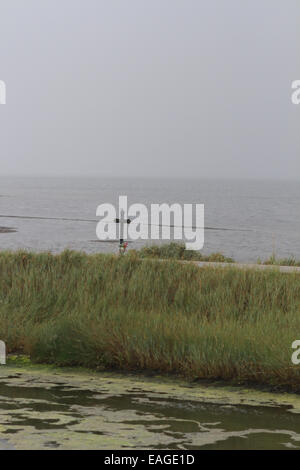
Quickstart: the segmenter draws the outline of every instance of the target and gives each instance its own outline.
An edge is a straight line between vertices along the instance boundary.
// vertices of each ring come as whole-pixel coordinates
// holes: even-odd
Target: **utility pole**
[[[120,255],[126,254],[125,253],[126,249],[128,245],[128,242],[125,242],[124,238],[127,238],[127,229],[127,225],[131,223],[131,219],[125,219],[125,216],[123,208],[120,212],[120,218],[118,218],[114,221],[120,226],[119,233],[119,251]]]

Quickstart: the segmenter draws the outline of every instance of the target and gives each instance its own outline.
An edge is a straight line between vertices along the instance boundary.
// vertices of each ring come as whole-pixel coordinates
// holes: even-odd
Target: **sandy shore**
[[[240,269],[244,269],[265,270],[278,270],[279,272],[290,273],[296,272],[300,272],[300,267],[292,266],[267,265],[262,264],[244,263],[230,263],[208,262],[197,262],[191,262],[200,267],[206,267],[225,268],[232,267]]]

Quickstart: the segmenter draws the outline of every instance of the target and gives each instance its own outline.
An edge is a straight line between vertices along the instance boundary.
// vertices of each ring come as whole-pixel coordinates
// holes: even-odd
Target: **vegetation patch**
[[[148,246],[144,247],[139,250],[130,250],[131,254],[143,259],[170,259],[184,261],[214,262],[227,263],[235,263],[236,261],[232,258],[225,255],[219,252],[217,252],[205,255],[196,250],[188,250],[185,248],[185,244],[172,242],[173,243]],[[260,258],[257,262],[258,264],[280,266],[289,266],[300,267],[300,261],[297,261],[294,257],[284,258],[279,258],[273,253],[269,258],[263,261]]]
[[[289,266],[300,267],[300,261],[297,261],[294,257],[286,258],[278,258],[274,255],[273,255],[263,262],[263,264],[267,265],[282,266]]]
[[[186,250],[185,244],[178,243],[174,243],[167,244],[148,246],[144,247],[139,250],[131,250],[131,255],[135,254],[137,257],[145,259],[172,259],[186,261],[218,262],[234,263],[233,259],[225,256],[221,253],[216,252],[209,255],[202,255],[199,251],[191,250]]]
[[[59,255],[45,253],[35,254],[24,252],[0,253],[0,338],[6,342],[9,353],[28,354],[33,362],[66,366],[78,366],[97,369],[114,369],[128,371],[149,371],[172,374],[194,380],[203,379],[228,381],[238,383],[254,383],[300,391],[300,366],[291,364],[292,342],[300,337],[300,273],[280,273],[275,270],[266,271],[240,270],[232,266],[225,268],[200,268],[189,263],[183,264],[173,260],[166,261],[142,260],[134,253],[119,257],[112,255],[90,255],[67,251]]]

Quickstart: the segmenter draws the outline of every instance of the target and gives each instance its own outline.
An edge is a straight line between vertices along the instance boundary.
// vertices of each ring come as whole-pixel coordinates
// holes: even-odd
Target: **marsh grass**
[[[263,262],[263,264],[267,265],[282,266],[289,266],[300,267],[300,261],[297,261],[294,257],[284,258],[277,258],[273,253],[268,259]]]
[[[174,373],[190,379],[217,379],[279,386],[300,391],[300,366],[294,366],[291,361],[291,343],[300,337],[300,275],[296,273],[279,273],[276,269],[269,271],[239,270],[233,267],[223,268],[202,268],[173,261],[142,260],[134,253],[121,257],[110,255],[88,255],[67,251],[59,255],[4,252],[0,254],[0,338],[6,342],[9,352],[29,354],[34,361],[65,366],[69,365],[130,371],[154,371],[162,373]]]
[[[145,259],[170,259],[190,261],[217,262],[221,262],[234,263],[234,260],[232,258],[224,256],[223,254],[218,252],[207,255],[205,255],[195,250],[186,250],[185,244],[173,242],[172,243],[157,245],[148,246],[144,247],[139,250],[131,250],[131,253],[141,258]]]

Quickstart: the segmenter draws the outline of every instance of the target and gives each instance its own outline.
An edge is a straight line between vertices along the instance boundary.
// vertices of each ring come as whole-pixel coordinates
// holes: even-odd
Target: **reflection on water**
[[[199,401],[184,400],[184,396],[176,398],[176,394],[171,396],[166,392],[155,393],[151,390],[144,390],[140,387],[120,388],[119,394],[114,383],[107,380],[91,387],[59,381],[55,383],[48,381],[41,381],[38,376],[18,374],[4,377],[0,382],[0,449],[17,448],[106,449],[138,448],[159,449],[274,449],[300,448],[300,415],[289,411],[287,406],[258,406],[208,403]]]

